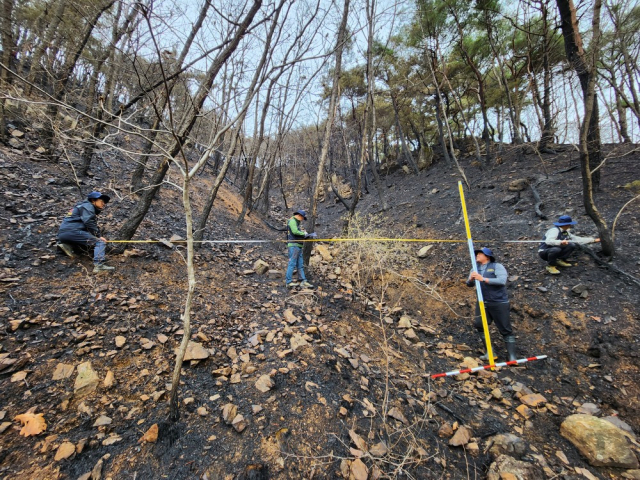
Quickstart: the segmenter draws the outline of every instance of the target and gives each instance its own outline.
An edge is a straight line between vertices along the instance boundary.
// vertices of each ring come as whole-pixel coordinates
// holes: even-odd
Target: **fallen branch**
[[[565,169],[553,172],[553,174],[556,174],[565,173],[576,169],[579,168],[579,165],[575,165]]]
[[[343,204],[347,211],[351,210],[350,209],[350,206],[343,197],[339,194],[337,189],[334,187],[333,183],[330,183],[330,187],[332,191],[340,202]]]
[[[466,424],[466,421],[461,417],[454,412],[449,408],[439,402],[435,402],[437,403],[432,404],[450,414],[452,416],[461,424]]]
[[[281,232],[285,232],[288,230],[287,227],[277,227],[273,225],[268,222],[263,218],[260,216],[257,217],[266,225],[266,226],[275,231]]]
[[[640,288],[640,280],[632,275],[625,272],[621,270],[610,262],[607,262],[601,259],[589,248],[583,245],[577,244],[578,248],[583,252],[587,254],[594,259],[597,264],[605,267],[625,278]]]
[[[615,241],[615,230],[616,224],[620,216],[625,208],[631,203],[639,198],[640,198],[640,194],[627,202],[620,210],[616,216],[613,223],[612,228],[612,234],[611,232],[612,241]]]

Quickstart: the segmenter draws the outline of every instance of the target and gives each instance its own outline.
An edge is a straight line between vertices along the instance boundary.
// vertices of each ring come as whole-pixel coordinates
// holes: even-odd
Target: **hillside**
[[[94,276],[89,256],[71,260],[55,250],[55,236],[61,217],[82,197],[68,163],[54,163],[22,150],[0,149],[0,186],[3,195],[0,321],[0,479],[103,479],[491,478],[640,478],[637,461],[640,450],[633,431],[622,446],[607,437],[604,445],[618,447],[616,460],[589,458],[588,449],[604,446],[595,439],[581,451],[560,433],[560,425],[573,413],[603,418],[636,432],[640,423],[639,325],[640,221],[637,202],[622,212],[616,227],[617,255],[612,262],[625,276],[583,252],[558,276],[549,276],[536,253],[538,243],[501,243],[505,240],[537,240],[558,215],[569,214],[578,220],[578,234],[595,234],[582,205],[578,155],[567,145],[556,155],[524,155],[519,148],[503,153],[500,164],[481,169],[461,160],[471,187],[466,197],[475,243],[490,246],[509,271],[509,292],[520,357],[546,354],[548,359],[516,367],[432,380],[429,375],[480,364],[481,339],[471,326],[476,293],[464,285],[470,266],[458,193],[458,176],[442,161],[414,176],[400,170],[383,178],[389,210],[381,213],[374,189],[363,197],[359,207],[358,234],[373,237],[462,240],[458,243],[435,243],[425,258],[417,258],[418,250],[429,243],[325,242],[315,249],[309,272],[316,289],[287,291],[277,271],[260,276],[252,269],[259,258],[275,270],[286,268],[286,250],[281,243],[205,244],[197,253],[197,296],[192,308],[194,359],[183,366],[180,421],[176,426],[166,423],[174,351],[182,337],[180,316],[187,287],[183,248],[156,243],[130,244],[124,254],[109,256],[115,271]],[[127,189],[131,168],[115,156],[94,164],[93,175],[82,182],[82,194],[98,188],[113,198],[100,220],[110,236],[135,204]],[[638,153],[631,147],[610,146],[596,203],[609,223],[635,194],[623,186],[637,178]],[[209,221],[208,239],[283,239],[252,214],[239,229],[233,228],[242,203],[234,187],[224,184]],[[156,240],[185,235],[180,191],[166,185],[135,237]],[[322,205],[316,230],[322,239],[340,235],[344,206],[328,197]],[[27,413],[43,414],[47,430],[25,437],[15,416]],[[212,180],[206,172],[198,181],[193,197],[198,212]],[[536,217],[531,183],[540,194],[547,221]],[[271,204],[282,213],[268,220],[271,224],[289,216],[275,192]],[[499,334],[492,328],[493,347],[503,361],[504,347]],[[154,424],[159,426],[157,441],[141,441]],[[81,389],[78,377],[89,379]]]

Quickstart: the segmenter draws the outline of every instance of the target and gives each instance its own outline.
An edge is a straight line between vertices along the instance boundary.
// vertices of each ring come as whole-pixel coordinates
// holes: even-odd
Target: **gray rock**
[[[16,149],[20,149],[24,148],[24,144],[19,140],[13,137],[8,140],[8,144],[13,148]]]
[[[523,178],[514,180],[509,184],[508,189],[510,191],[521,191],[525,189],[528,186],[529,182],[527,179]]]
[[[269,266],[267,263],[260,259],[259,259],[254,263],[253,268],[253,270],[260,275],[262,275],[266,274],[269,270]]]
[[[209,357],[210,355],[209,351],[203,347],[201,343],[197,342],[189,341],[185,353],[183,360],[185,362],[193,360],[203,360]],[[179,347],[175,349],[175,353],[177,354]]]
[[[593,403],[588,403],[588,402],[583,404],[577,409],[577,413],[589,415],[596,416],[601,413],[601,410],[598,406]]]
[[[583,294],[584,292],[588,290],[588,287],[584,284],[577,284],[579,285],[575,285],[571,290],[574,294],[579,295]]]
[[[308,345],[308,343],[300,334],[296,333],[291,337],[290,342],[291,348],[294,352],[303,347]]]
[[[488,441],[489,449],[489,453],[494,460],[501,455],[508,455],[517,459],[521,459],[525,453],[527,447],[525,442],[519,437],[510,433],[499,434],[489,438]]]
[[[97,388],[99,381],[98,374],[93,369],[89,360],[77,366],[77,376],[75,381],[74,390],[75,395],[80,397],[93,392]]]
[[[624,431],[607,421],[588,415],[576,414],[567,417],[560,427],[560,434],[575,446],[591,465],[598,466],[633,469],[639,466],[638,460],[628,444]]]
[[[409,316],[405,316],[403,315],[400,319],[398,323],[398,328],[400,328],[407,329],[412,328],[412,324],[411,319]]]
[[[269,278],[276,279],[284,278],[284,273],[282,270],[274,269],[270,269],[269,271],[268,269],[267,275]]]
[[[518,480],[538,480],[546,477],[545,476],[540,466],[526,462],[520,461],[506,455],[500,455],[490,466],[487,476],[487,480],[500,480],[508,478],[515,478]]]
[[[470,441],[472,434],[470,429],[466,427],[462,426],[457,429],[454,435],[449,441],[449,446],[461,446],[466,445]]]
[[[619,417],[615,416],[609,416],[601,418],[611,423],[626,432],[634,439],[636,439],[636,436],[632,428],[626,422],[622,421]]]
[[[404,336],[408,339],[412,341],[417,341],[419,338],[412,327],[404,331]]]
[[[387,416],[399,421],[406,425],[410,424],[402,412],[398,407],[393,407],[387,412]]]

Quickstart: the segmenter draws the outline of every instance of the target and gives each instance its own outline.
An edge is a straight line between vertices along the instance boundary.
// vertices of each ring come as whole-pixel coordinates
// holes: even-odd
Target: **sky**
[[[335,46],[337,28],[342,12],[343,0],[288,0],[283,27],[277,32],[280,36],[277,47],[272,47],[273,59],[271,68],[281,62],[298,30],[317,8],[316,16],[302,33],[296,45],[306,60],[298,66],[289,68],[274,87],[274,98],[284,98],[284,92],[277,89],[288,81],[291,88],[283,107],[274,110],[267,126],[268,133],[275,135],[279,124],[279,116],[283,111],[295,118],[290,124],[293,128],[320,123],[326,117],[327,101],[322,100],[329,69],[333,64],[333,57],[328,55]],[[222,86],[234,81],[236,94],[226,108],[232,117],[244,101],[244,89],[250,81],[261,54],[263,42],[268,26],[266,21],[245,37],[239,48],[232,67],[223,72],[215,82],[207,105],[211,107],[222,102]],[[203,2],[199,0],[155,0],[152,24],[161,51],[179,53]],[[578,132],[574,112],[581,117],[582,105],[574,76],[564,81],[556,79],[556,101],[554,107],[559,112],[557,129],[560,143],[576,143]],[[228,18],[236,18],[238,7],[246,3],[213,0],[215,11],[209,13],[207,20],[197,37],[191,58],[224,41],[228,34]],[[413,11],[413,1],[377,0],[376,5],[375,28],[376,41],[384,43],[410,21]],[[365,0],[351,0],[349,23],[352,38],[343,60],[343,69],[349,69],[365,61],[367,27],[365,12]],[[138,54],[153,58],[158,58],[146,25],[140,25],[141,36]],[[617,141],[617,135],[604,104],[601,113],[602,137],[605,143]],[[531,137],[535,140],[539,136],[537,115],[530,106],[523,113],[523,120],[528,126]],[[247,135],[252,135],[255,129],[255,102],[247,115],[244,130]],[[635,141],[640,140],[637,123],[629,114],[628,123],[631,134]],[[213,56],[196,63],[194,70],[205,72]],[[476,134],[480,134],[481,124],[478,117],[472,120]],[[264,101],[265,84],[259,91],[260,102]],[[609,98],[612,91],[605,89],[600,93]],[[262,12],[275,2],[265,1]],[[506,8],[515,8],[516,2],[506,3]],[[491,119],[495,126],[497,116],[492,111]],[[505,125],[505,141],[509,141],[508,129]]]

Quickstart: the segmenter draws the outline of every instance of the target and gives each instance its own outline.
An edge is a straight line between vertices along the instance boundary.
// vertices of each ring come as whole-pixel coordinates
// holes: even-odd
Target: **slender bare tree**
[[[593,194],[597,187],[596,174],[599,178],[599,170],[593,169],[600,166],[601,153],[600,144],[600,135],[597,100],[595,88],[597,76],[597,61],[599,52],[600,30],[601,0],[594,0],[591,30],[593,36],[590,48],[591,60],[583,49],[575,5],[572,0],[557,0],[565,46],[568,61],[578,76],[582,88],[584,104],[584,116],[581,123],[579,144],[583,186],[583,200],[586,212],[594,222],[598,230],[602,245],[602,250],[605,255],[613,256],[615,250],[611,234],[604,219],[596,207]]]
[[[318,204],[320,199],[324,175],[324,171],[329,149],[331,135],[336,114],[337,105],[339,94],[340,80],[342,73],[342,57],[347,37],[347,21],[349,13],[350,4],[350,0],[344,0],[342,19],[337,34],[337,38],[335,50],[335,63],[333,71],[332,87],[331,92],[328,113],[323,138],[322,148],[319,159],[310,210],[308,228],[309,233],[315,232],[315,224],[318,213]],[[303,253],[304,263],[308,264],[311,253],[312,244],[308,241],[304,246]]]
[[[152,201],[161,186],[173,158],[180,153],[183,145],[202,111],[204,103],[215,79],[222,68],[241,41],[262,5],[262,0],[254,0],[243,19],[234,23],[234,30],[225,46],[216,56],[211,63],[200,84],[192,103],[190,116],[185,121],[174,137],[174,141],[167,154],[154,173],[149,186],[143,193],[127,219],[120,228],[117,236],[121,239],[131,239],[148,211]],[[168,88],[168,82],[176,77],[170,76],[165,76],[165,93]]]
[[[597,74],[597,63],[589,63],[588,55],[584,52],[582,37],[579,31],[579,26],[576,9],[573,0],[556,0],[560,14],[562,31],[567,59],[570,65],[578,77],[580,83],[585,104],[591,94],[595,95],[595,86],[593,92],[589,93],[589,85]],[[595,191],[599,190],[600,171],[596,169],[602,161],[598,103],[596,98],[587,117],[589,121],[586,140],[587,156],[589,163],[588,173],[583,170],[583,176],[586,172],[591,178],[590,182]],[[601,0],[595,0],[593,11],[594,19],[597,23],[599,34],[599,27],[601,4]],[[601,39],[594,36],[592,52],[594,62],[598,57],[598,43]]]

